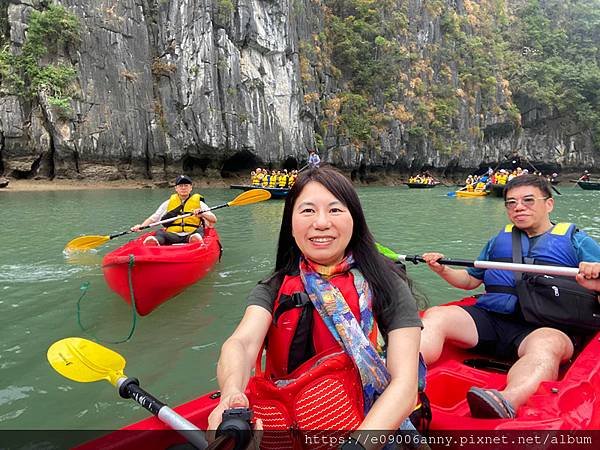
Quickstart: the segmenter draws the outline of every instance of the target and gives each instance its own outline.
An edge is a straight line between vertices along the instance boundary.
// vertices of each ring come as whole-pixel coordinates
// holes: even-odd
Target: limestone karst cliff
[[[514,91],[510,72],[519,62],[507,61],[504,38],[513,9],[527,2],[455,0],[356,0],[352,1],[298,0],[0,0],[0,130],[0,174],[20,178],[147,178],[162,180],[179,171],[212,175],[260,165],[300,164],[307,158],[307,149],[318,146],[322,159],[350,169],[361,167],[406,169],[426,167],[470,168],[496,162],[515,152],[530,160],[566,167],[600,167],[600,152],[591,127],[539,103],[538,99]],[[42,26],[32,27],[31,18],[49,10],[56,4],[77,19],[76,37],[60,39]],[[74,75],[68,85],[52,85],[52,75],[65,81],[71,67]],[[27,65],[22,56],[33,52],[37,70]],[[45,50],[30,43],[36,37],[48,41]]]

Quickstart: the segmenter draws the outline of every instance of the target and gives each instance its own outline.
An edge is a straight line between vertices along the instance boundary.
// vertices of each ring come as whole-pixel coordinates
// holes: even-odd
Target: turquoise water
[[[114,429],[148,416],[147,412],[131,401],[120,399],[112,386],[105,382],[82,384],[62,378],[46,362],[46,350],[54,341],[71,336],[84,336],[76,321],[76,305],[82,283],[90,282],[89,292],[82,302],[82,321],[94,333],[107,340],[118,340],[128,334],[131,318],[130,308],[105,286],[100,265],[102,255],[127,241],[128,236],[115,239],[94,253],[67,259],[62,253],[63,246],[74,237],[84,234],[107,234],[124,230],[144,219],[170,194],[169,190],[98,190],[92,191],[25,192],[0,192],[3,231],[0,240],[0,429]],[[245,297],[257,281],[268,273],[272,267],[283,201],[269,201],[258,204],[217,210],[219,231],[224,249],[223,259],[208,276],[146,317],[139,318],[133,339],[125,344],[107,345],[127,358],[126,374],[139,378],[143,387],[173,407],[215,387],[215,366],[221,343],[232,331],[243,313]],[[446,196],[447,189],[412,190],[402,187],[358,188],[370,228],[378,241],[400,253],[411,254],[438,250],[453,258],[475,259],[487,239],[506,223],[502,200],[493,198],[458,199]],[[600,241],[600,192],[558,186],[563,195],[558,197],[553,220],[574,222]],[[408,273],[433,305],[462,297],[464,293],[449,286],[422,265],[409,265]],[[202,191],[211,207],[231,200],[240,192],[224,189],[207,189]]]

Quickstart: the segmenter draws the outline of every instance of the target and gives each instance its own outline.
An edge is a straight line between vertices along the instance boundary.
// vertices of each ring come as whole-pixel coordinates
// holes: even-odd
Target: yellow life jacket
[[[269,187],[273,188],[277,186],[278,176],[276,175],[271,175],[269,182]]]
[[[251,179],[251,184],[254,186],[258,186],[259,184],[259,176],[257,175],[253,175]]]
[[[288,180],[288,176],[284,174],[280,176],[279,175],[278,187],[281,188],[285,188],[287,184]]]
[[[191,212],[201,207],[201,202],[204,198],[199,194],[193,194],[182,204],[181,200],[177,193],[170,196],[167,208],[167,213],[161,218],[163,219],[180,215]],[[172,222],[165,224],[166,231],[176,233],[184,232],[189,233],[196,231],[196,229],[202,225],[202,222],[200,218],[192,215],[185,218],[176,220]]]

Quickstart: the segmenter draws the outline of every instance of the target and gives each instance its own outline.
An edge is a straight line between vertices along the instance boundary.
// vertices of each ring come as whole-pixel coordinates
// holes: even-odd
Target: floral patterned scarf
[[[302,258],[300,262],[300,274],[306,291],[318,312],[331,333],[353,360],[359,371],[363,387],[365,414],[369,411],[377,397],[382,393],[389,383],[391,378],[385,364],[380,346],[375,347],[370,339],[377,330],[372,311],[372,293],[368,284],[359,270],[354,267],[355,263],[350,253],[342,262],[335,266],[321,266]],[[355,287],[359,296],[360,324],[350,309],[340,290],[328,281],[333,276],[348,272],[352,273]]]

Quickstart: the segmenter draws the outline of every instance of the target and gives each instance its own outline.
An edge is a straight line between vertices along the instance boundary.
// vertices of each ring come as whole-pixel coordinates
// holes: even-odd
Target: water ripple
[[[28,392],[34,391],[34,388],[30,386],[15,386],[11,385],[6,388],[0,390],[0,405],[9,404],[16,400],[24,399],[29,397]]]
[[[192,346],[191,349],[195,351],[203,350],[203,349],[216,346],[216,342],[211,342],[209,343],[200,345]]]
[[[3,415],[0,415],[0,423],[4,422],[5,421],[15,419],[17,418],[25,412],[25,409],[20,409],[18,410],[12,411]]]
[[[0,265],[0,282],[23,283],[57,281],[70,279],[74,275],[91,269],[78,266],[68,266],[52,264],[28,264],[24,265],[18,264],[9,264],[7,265]]]

